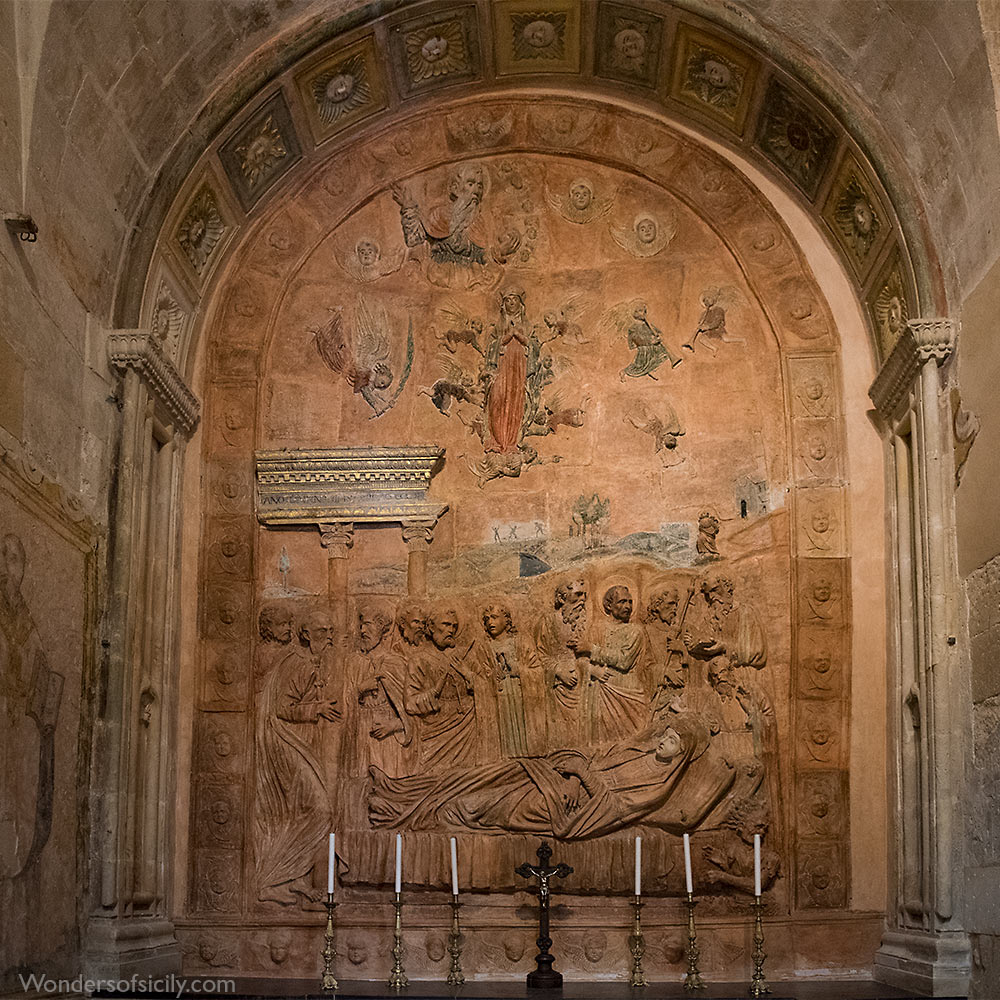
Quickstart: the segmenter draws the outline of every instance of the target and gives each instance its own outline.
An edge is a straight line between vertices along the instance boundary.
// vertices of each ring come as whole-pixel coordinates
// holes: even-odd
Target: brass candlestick
[[[642,966],[642,960],[645,950],[645,945],[641,925],[641,910],[642,904],[640,896],[636,895],[633,902],[634,914],[633,930],[628,940],[629,947],[632,957],[632,961],[629,982],[632,987],[643,987],[648,985]]]
[[[394,940],[392,951],[394,962],[388,982],[388,986],[393,989],[401,989],[408,986],[408,981],[402,964],[403,950],[401,923],[401,893],[396,892],[394,902],[395,913],[394,928]]]
[[[459,919],[459,895],[452,895],[452,922],[449,937],[448,950],[451,957],[451,965],[447,980],[448,985],[459,986],[465,984],[465,978],[461,966],[462,940]]]
[[[764,974],[764,960],[766,956],[764,949],[764,938],[762,924],[763,903],[761,897],[757,896],[753,904],[755,912],[754,935],[754,946],[752,954],[754,968],[749,990],[751,997],[760,997],[771,992]]]
[[[333,964],[336,953],[334,942],[334,912],[336,904],[332,893],[328,893],[324,903],[327,914],[326,927],[324,937],[324,945],[322,953],[323,959],[323,971],[321,981],[322,991],[327,992],[335,992],[339,988],[333,972]]]
[[[695,908],[697,904],[692,894],[688,893],[686,903],[688,910],[688,938],[686,948],[686,955],[688,966],[686,975],[683,984],[684,990],[696,990],[705,988],[698,966],[698,961],[700,954],[696,941]]]

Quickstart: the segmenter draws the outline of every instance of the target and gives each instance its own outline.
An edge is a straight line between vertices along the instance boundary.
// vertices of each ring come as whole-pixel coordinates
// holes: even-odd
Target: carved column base
[[[129,979],[134,975],[142,978],[181,974],[182,952],[171,921],[161,918],[112,918],[92,917],[87,924],[81,968],[86,979]]]
[[[968,936],[963,932],[945,932],[931,933],[901,930],[886,930],[874,961],[873,977],[876,981],[903,989],[919,991],[931,996],[967,996],[971,970],[971,952]]]

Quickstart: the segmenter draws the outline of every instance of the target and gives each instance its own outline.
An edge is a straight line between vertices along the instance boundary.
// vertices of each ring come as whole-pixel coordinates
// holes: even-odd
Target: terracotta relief
[[[836,142],[836,136],[832,129],[809,104],[776,78],[772,78],[768,86],[763,110],[758,125],[756,143],[764,153],[810,197],[814,195],[822,176],[829,164]]]
[[[395,833],[403,833],[407,893],[448,888],[447,836],[457,836],[462,887],[500,908],[519,887],[512,872],[543,836],[556,838],[574,869],[566,893],[630,894],[632,837],[642,829],[650,893],[683,895],[682,832],[693,833],[699,891],[713,916],[738,911],[752,890],[754,832],[765,833],[764,879],[770,907],[838,905],[847,888],[846,847],[803,881],[797,851],[846,838],[847,718],[851,620],[838,352],[829,311],[781,223],[709,154],[695,160],[683,135],[604,116],[581,102],[542,107],[514,102],[453,108],[349,148],[261,225],[224,285],[218,342],[210,346],[201,553],[201,630],[189,879],[192,911],[236,914],[247,925],[239,965],[272,972],[290,962],[278,926],[322,905],[327,833],[337,830],[337,879],[347,897],[365,898],[391,885]],[[351,458],[430,444],[443,463],[428,487],[438,525],[358,522],[348,511],[401,510],[411,488],[392,474],[352,480]],[[517,2],[490,8],[511,66],[546,73],[560,61],[538,53],[572,33],[576,7]],[[335,481],[314,482],[305,466],[277,486],[284,523],[254,509],[254,451],[280,464],[334,445],[344,451]],[[490,909],[492,933],[473,943],[482,969],[518,971],[530,961],[531,933]],[[349,973],[379,976],[385,939],[347,921],[339,944]],[[298,487],[344,514],[316,521],[354,524],[349,543],[292,521]],[[579,968],[605,970],[623,945],[581,926],[571,944]],[[393,37],[421,36],[419,69],[460,15],[421,20],[398,16]],[[438,928],[423,925],[412,933],[413,965],[436,975],[445,959]],[[603,37],[631,59],[640,49],[626,24]],[[611,2],[595,9],[607,32],[632,13]],[[656,953],[666,968],[682,958],[676,941]],[[457,69],[412,84],[437,87],[458,78]],[[344,49],[313,69],[346,67]],[[606,149],[643,174],[606,164]]]
[[[440,83],[450,83],[470,78],[478,74],[479,59],[477,22],[474,7],[459,7],[450,17],[433,14],[405,22],[393,30],[392,39],[400,58],[398,63],[404,67],[402,84],[405,91],[416,92]]]
[[[660,59],[663,19],[640,9],[606,2],[599,5],[596,50],[598,75],[624,82],[655,86]]]

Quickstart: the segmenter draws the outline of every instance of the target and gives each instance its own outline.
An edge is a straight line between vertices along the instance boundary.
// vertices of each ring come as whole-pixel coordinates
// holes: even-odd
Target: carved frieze
[[[246,766],[245,743],[245,719],[240,715],[212,713],[198,716],[195,765],[198,772],[205,774],[213,774],[233,776],[243,774]]]
[[[840,412],[839,393],[834,373],[836,369],[833,357],[829,355],[792,355],[786,361],[788,375],[790,411],[793,417],[811,417],[818,418],[835,416]]]
[[[793,420],[793,471],[797,482],[808,486],[840,483],[841,478],[841,450],[839,421],[833,418],[813,417],[804,417]]]
[[[198,783],[195,818],[198,844],[204,848],[239,849],[242,845],[243,836],[242,825],[242,785],[229,780],[203,779]]]
[[[847,613],[846,592],[846,560],[826,557],[799,560],[799,587],[798,610],[800,623],[808,626],[825,625],[837,626],[845,622]]]
[[[233,913],[240,909],[241,865],[241,856],[239,852],[219,849],[202,849],[195,853],[195,875],[192,887],[193,902],[196,910],[209,913]]]
[[[847,656],[843,631],[835,626],[817,624],[799,626],[797,633],[796,664],[796,692],[800,698],[815,699],[836,699],[842,697],[844,693]]]
[[[206,711],[219,712],[245,711],[247,704],[250,658],[249,645],[244,642],[214,641],[205,643],[201,690],[201,708]]]
[[[184,208],[173,234],[173,242],[182,260],[198,283],[202,283],[235,230],[235,225],[228,217],[227,210],[212,178],[202,182]]]
[[[838,771],[803,773],[800,777],[800,787],[798,791],[797,833],[800,838],[817,838],[836,840],[842,837],[847,827],[846,773]]]
[[[799,704],[797,711],[798,715],[797,724],[798,733],[797,762],[801,768],[821,768],[836,769],[844,766],[846,751],[844,740],[845,721],[842,702],[817,702]]]

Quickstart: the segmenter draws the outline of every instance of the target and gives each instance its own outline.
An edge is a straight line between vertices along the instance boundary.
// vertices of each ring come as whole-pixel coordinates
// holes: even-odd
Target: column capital
[[[409,551],[423,551],[432,541],[437,522],[437,518],[432,520],[410,520],[401,522],[403,540]]]
[[[317,524],[322,547],[328,550],[328,557],[332,559],[347,559],[349,550],[354,546],[354,522],[322,522]]]
[[[886,422],[891,420],[900,404],[914,385],[920,371],[926,363],[932,359],[939,365],[953,353],[958,324],[950,318],[916,318],[908,321],[906,328],[883,363],[869,390],[869,395],[879,414]]]
[[[184,436],[191,436],[200,419],[200,403],[173,363],[162,351],[155,337],[145,330],[109,330],[107,343],[110,368],[122,374],[129,369],[134,370],[155,399],[163,408]]]

